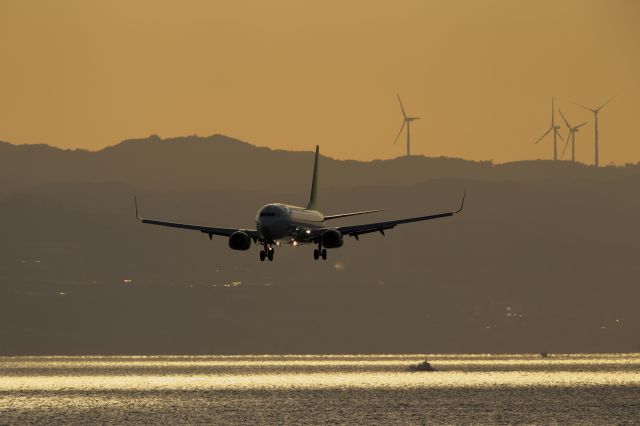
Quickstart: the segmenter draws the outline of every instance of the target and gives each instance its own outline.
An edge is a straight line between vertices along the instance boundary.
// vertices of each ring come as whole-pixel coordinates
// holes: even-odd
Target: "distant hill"
[[[132,194],[138,194],[142,215],[211,225],[253,227],[256,209],[272,200],[303,204],[307,199],[313,153],[269,150],[219,135],[206,138],[146,139],[128,141],[97,152],[60,150],[46,146],[17,146],[0,142],[0,354],[33,353],[88,353],[441,352],[640,351],[640,318],[637,314],[640,240],[639,166],[600,168],[565,162],[533,161],[495,165],[458,159],[415,157],[369,162],[321,159],[320,202],[327,214],[366,208],[386,208],[385,213],[342,220],[346,224],[456,209],[464,187],[469,191],[464,213],[451,218],[399,227],[386,233],[347,239],[344,248],[330,251],[327,262],[314,262],[310,247],[278,248],[274,263],[260,263],[256,250],[231,252],[224,237],[210,239],[197,232],[166,229],[138,224],[133,215]]]
[[[197,136],[165,139],[153,136],[145,139],[129,140],[96,152],[81,150],[63,150],[44,145],[14,145],[0,141],[0,194],[27,186],[56,182],[124,182],[140,188],[169,191],[178,190],[261,190],[279,188],[283,191],[301,191],[307,189],[312,159],[313,146],[307,152],[292,152],[259,147],[221,135],[206,137]],[[321,176],[324,186],[337,188],[377,185],[391,186],[444,178],[527,181],[565,177],[575,179],[613,179],[631,175],[640,175],[640,165],[596,169],[579,163],[543,161],[526,161],[494,165],[490,162],[476,162],[456,158],[414,156],[372,162],[346,161],[323,157]]]

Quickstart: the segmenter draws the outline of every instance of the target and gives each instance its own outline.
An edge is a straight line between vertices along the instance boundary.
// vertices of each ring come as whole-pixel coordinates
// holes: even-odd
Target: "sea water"
[[[423,360],[425,355],[319,355],[207,356],[49,356],[0,358],[0,424],[246,424],[250,423],[305,424],[454,424],[465,423],[488,424],[523,423],[603,424],[640,423],[640,354],[506,355],[433,354],[428,357],[435,372],[410,372],[409,367]]]

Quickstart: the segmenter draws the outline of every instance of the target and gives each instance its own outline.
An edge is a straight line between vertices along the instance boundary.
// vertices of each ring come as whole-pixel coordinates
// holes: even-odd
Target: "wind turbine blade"
[[[535,143],[536,144],[540,142],[545,136],[548,136],[546,135],[554,129],[552,127],[548,129]]]
[[[394,144],[395,145],[397,141],[405,126],[406,122],[406,121],[407,120],[403,121],[403,125],[402,125],[400,130],[397,135],[395,139]]]
[[[564,141],[564,139],[561,135],[559,131],[558,132],[557,128],[554,128],[554,131],[559,138]]]
[[[618,95],[616,95],[612,97],[599,107],[596,110],[598,111],[615,99]]]
[[[570,102],[573,103],[575,105],[579,106],[590,111],[594,113],[596,113],[596,110],[593,109],[584,105],[574,102]]]
[[[564,115],[560,109],[559,108],[559,112],[565,123],[567,127],[567,128],[571,129],[571,126]]]
[[[569,132],[565,143],[563,149],[561,156],[561,159],[563,159],[565,154],[565,152],[569,142],[571,133],[571,129]]]
[[[399,96],[399,94],[397,94],[398,99],[400,104],[403,116],[405,119],[406,121],[407,117],[407,116],[403,107],[403,105]]]
[[[589,123],[586,122],[584,122],[580,124],[573,128],[574,130],[577,129],[578,129],[583,126]]]

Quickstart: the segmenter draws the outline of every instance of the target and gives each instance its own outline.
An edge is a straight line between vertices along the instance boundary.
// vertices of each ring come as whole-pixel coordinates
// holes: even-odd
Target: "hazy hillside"
[[[22,147],[0,144],[0,353],[129,353],[146,352],[199,353],[276,352],[561,351],[640,351],[639,281],[640,209],[638,167],[597,169],[568,163],[532,162],[495,165],[454,159],[406,158],[368,163],[321,159],[321,207],[328,213],[363,208],[387,208],[386,212],[365,218],[370,221],[457,208],[464,187],[470,191],[464,213],[453,218],[399,227],[383,236],[376,234],[348,240],[343,248],[330,251],[327,262],[313,262],[311,247],[280,248],[273,263],[260,263],[257,251],[232,252],[223,237],[210,240],[201,233],[166,229],[138,224],[133,217],[132,194],[138,194],[142,215],[215,225],[252,227],[256,208],[273,200],[302,204],[306,201],[312,154],[268,150],[220,136],[204,139],[190,139],[129,141],[99,152],[63,151],[43,146]],[[356,223],[364,218],[353,218],[339,223]]]
[[[302,191],[307,189],[313,158],[313,146],[306,152],[290,152],[258,147],[224,136],[217,135],[206,138],[188,137],[163,140],[157,137],[129,141],[95,152],[79,150],[62,150],[43,145],[16,145],[0,142],[0,195],[36,184],[55,182],[125,182],[135,187],[161,191],[174,190],[257,190]],[[325,187],[345,188],[366,185],[404,185],[436,178],[531,181],[561,177],[602,180],[640,174],[640,166],[598,168],[567,162],[533,161],[494,165],[489,162],[476,162],[452,158],[432,158],[415,156],[375,162],[341,161],[323,157],[322,168],[322,181]]]

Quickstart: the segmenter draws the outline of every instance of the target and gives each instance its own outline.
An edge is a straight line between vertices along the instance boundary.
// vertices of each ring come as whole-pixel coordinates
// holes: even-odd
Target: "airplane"
[[[211,240],[214,235],[228,237],[228,246],[234,250],[250,250],[252,243],[262,246],[259,256],[261,261],[274,261],[274,246],[287,245],[295,246],[305,244],[316,244],[313,254],[314,259],[327,259],[327,249],[343,247],[345,235],[359,240],[360,235],[376,232],[383,232],[401,224],[435,219],[453,216],[463,210],[466,193],[465,189],[459,209],[455,211],[359,225],[338,226],[334,227],[325,225],[326,221],[352,216],[375,213],[383,210],[370,210],[330,215],[326,215],[316,210],[317,198],[319,146],[316,147],[310,197],[306,207],[301,207],[279,203],[272,203],[260,208],[256,216],[256,229],[224,228],[187,224],[142,218],[139,213],[137,200],[134,196],[135,211],[137,220],[144,224],[199,231],[208,235]]]

